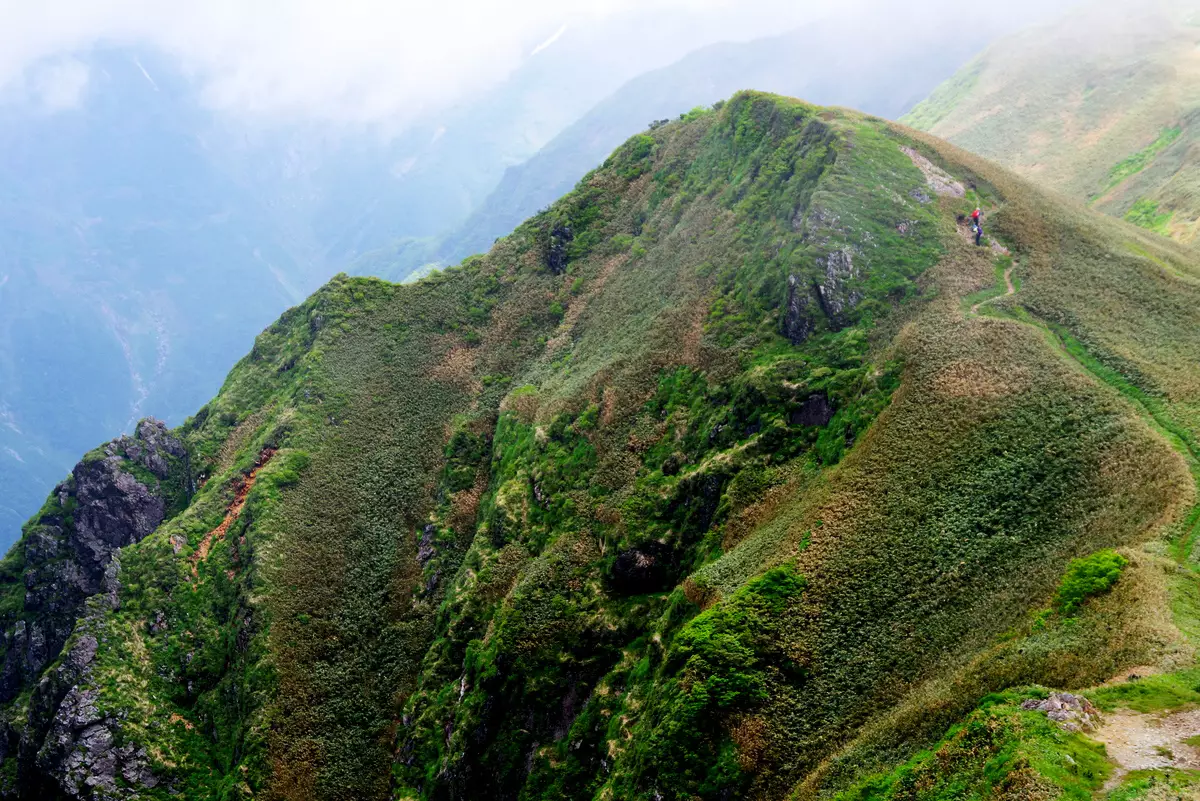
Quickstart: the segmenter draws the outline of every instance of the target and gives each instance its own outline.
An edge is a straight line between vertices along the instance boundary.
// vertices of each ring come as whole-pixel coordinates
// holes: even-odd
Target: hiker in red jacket
[[[981,244],[983,233],[981,214],[981,209],[977,206],[970,216],[972,223],[972,230],[975,235],[975,243],[978,247]]]

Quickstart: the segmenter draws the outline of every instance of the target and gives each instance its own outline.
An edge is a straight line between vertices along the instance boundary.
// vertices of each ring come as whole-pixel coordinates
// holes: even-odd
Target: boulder
[[[804,402],[800,408],[792,411],[789,417],[789,422],[793,425],[812,427],[822,427],[828,424],[834,416],[835,411],[826,393],[818,392],[809,396]]]
[[[1098,709],[1087,699],[1081,696],[1064,692],[1055,692],[1045,699],[1029,699],[1022,704],[1022,709],[1043,712],[1063,729],[1072,732],[1093,730],[1101,721],[1101,715]]]

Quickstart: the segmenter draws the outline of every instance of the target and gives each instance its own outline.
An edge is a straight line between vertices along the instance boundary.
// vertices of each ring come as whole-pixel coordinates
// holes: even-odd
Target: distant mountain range
[[[529,160],[506,171],[495,190],[455,229],[431,240],[407,240],[366,255],[351,268],[353,273],[401,280],[425,264],[446,265],[487,250],[496,239],[570,189],[619,144],[655,119],[672,119],[694,107],[707,106],[742,88],[752,87],[825,104],[853,107],[888,118],[898,118],[927,96],[939,83],[999,34],[1066,4],[1060,0],[1044,4],[1040,9],[980,8],[963,15],[924,16],[898,5],[880,6],[870,16],[848,15],[830,17],[783,34],[742,43],[716,44],[691,53],[673,64],[633,78],[566,128]]]
[[[307,124],[257,128],[204,109],[195,86],[166,55],[131,49],[96,50],[34,68],[77,79],[51,99],[8,94],[0,99],[0,548],[12,542],[47,490],[64,477],[79,450],[126,430],[144,413],[178,423],[216,390],[224,373],[265,325],[359,256],[401,238],[430,238],[458,223],[484,200],[508,166],[522,162],[604,95],[641,69],[670,60],[686,48],[687,32],[621,56],[610,45],[612,35],[629,36],[616,22],[562,35],[570,47],[546,47],[498,87],[396,133]]]

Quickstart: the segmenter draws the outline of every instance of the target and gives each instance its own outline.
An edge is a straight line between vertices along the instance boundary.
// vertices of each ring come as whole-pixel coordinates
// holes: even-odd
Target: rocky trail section
[[[960,198],[966,197],[966,190],[963,184],[912,147],[901,146],[901,151],[910,158],[916,167],[921,170],[930,188],[937,194]]]
[[[1136,771],[1165,769],[1200,770],[1200,750],[1188,741],[1200,735],[1200,710],[1192,709],[1160,715],[1152,715],[1124,709],[1104,715],[1103,723],[1088,735],[1092,738],[1104,744],[1107,754],[1116,766],[1105,786],[1106,790],[1119,786],[1127,774]]]

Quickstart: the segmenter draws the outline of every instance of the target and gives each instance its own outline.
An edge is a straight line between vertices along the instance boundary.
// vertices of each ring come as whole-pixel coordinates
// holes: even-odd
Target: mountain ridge
[[[903,783],[885,778],[999,691],[1014,705],[1040,693],[1025,684],[1085,689],[1135,665],[1194,666],[1184,592],[1195,579],[1194,476],[1180,447],[1193,441],[1195,385],[1182,368],[1198,350],[1191,251],[1046,196],[1000,169],[929,136],[855,112],[745,91],[718,107],[634,136],[566,196],[480,256],[406,286],[339,276],[268,328],[210,403],[170,436],[185,445],[187,504],[119,554],[111,583],[89,603],[58,664],[4,707],[2,795],[95,798],[461,798],[486,788],[499,798],[833,798],[867,782],[885,798]],[[74,500],[53,496],[0,571],[6,666],[16,637],[43,619],[23,601],[32,539],[48,526],[72,537]],[[1062,788],[1071,744],[1021,710],[1017,738],[1046,748],[1050,762],[997,767],[1013,788]],[[1127,562],[1107,587],[1062,594],[1073,564],[1116,548]],[[956,216],[981,204],[996,246],[975,248]],[[133,470],[137,497],[175,482]],[[1098,789],[1108,768],[1102,758],[1071,786]],[[993,753],[986,746],[958,757],[965,772]],[[1137,335],[1147,307],[1159,336]]]

